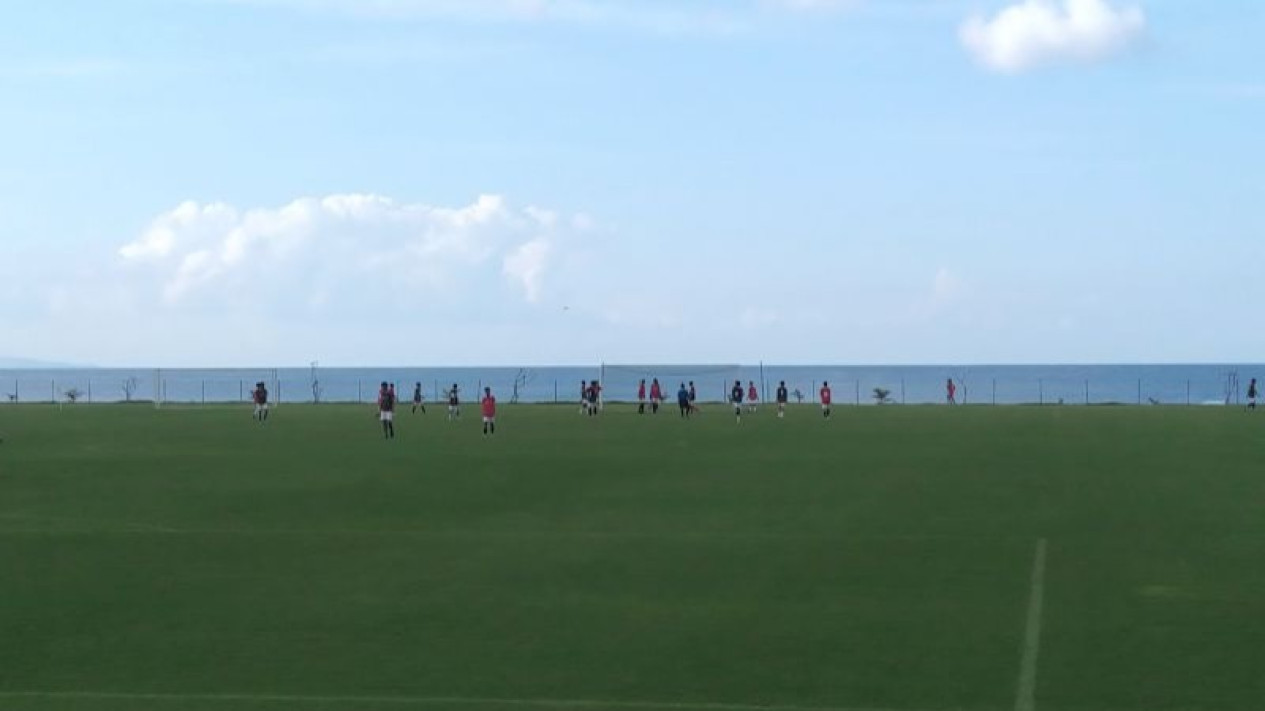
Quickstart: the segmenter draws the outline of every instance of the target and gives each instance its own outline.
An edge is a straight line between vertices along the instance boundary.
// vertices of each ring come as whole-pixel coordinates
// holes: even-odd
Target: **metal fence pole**
[[[906,387],[905,380],[902,376],[901,381],[901,403],[902,405],[906,404]]]

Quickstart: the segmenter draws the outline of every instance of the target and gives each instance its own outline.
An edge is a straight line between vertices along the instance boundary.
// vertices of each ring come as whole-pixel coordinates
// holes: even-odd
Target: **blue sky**
[[[1255,361],[1265,349],[1260,321],[1265,245],[1265,4],[1251,0],[638,0],[121,0],[10,4],[0,25],[0,355],[109,365],[482,364],[634,362],[953,363]]]

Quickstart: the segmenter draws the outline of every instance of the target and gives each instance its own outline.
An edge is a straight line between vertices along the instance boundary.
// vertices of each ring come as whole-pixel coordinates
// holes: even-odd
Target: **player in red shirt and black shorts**
[[[646,383],[644,379],[641,379],[639,383],[637,395],[638,401],[638,415],[644,414],[645,410],[646,392]]]
[[[495,431],[496,407],[496,398],[492,395],[490,387],[484,387],[485,394],[481,401],[483,432],[483,436],[493,435]]]
[[[657,414],[660,405],[663,400],[663,395],[661,386],[656,377],[652,382],[650,392],[651,408],[652,414]]]
[[[832,392],[828,382],[823,382],[819,395],[824,418],[829,419],[831,415],[832,396]]]

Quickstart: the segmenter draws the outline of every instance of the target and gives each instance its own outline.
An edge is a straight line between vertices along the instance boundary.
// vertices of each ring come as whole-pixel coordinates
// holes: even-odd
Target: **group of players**
[[[741,423],[744,410],[748,413],[756,413],[759,403],[759,392],[753,380],[749,382],[745,391],[740,380],[735,380],[729,395],[729,403],[733,406],[736,422]],[[677,393],[677,400],[681,418],[688,418],[699,411],[697,403],[697,390],[693,381],[680,383]],[[657,378],[651,380],[648,393],[651,413],[656,415],[664,399],[662,387]],[[832,411],[832,391],[828,382],[823,382],[819,392],[819,400],[824,419],[829,419]],[[779,419],[784,418],[789,399],[789,393],[785,381],[780,381],[776,393],[777,415]],[[638,414],[646,414],[647,384],[643,378],[639,383],[637,396],[638,404]],[[588,393],[598,385],[594,382]]]
[[[396,409],[399,404],[395,383],[381,382],[376,401],[378,419],[381,424],[384,439],[395,439],[394,421]],[[483,387],[484,393],[480,403],[482,418],[483,436],[495,435],[497,408],[497,400],[490,387]],[[262,424],[268,421],[270,408],[268,391],[265,382],[257,382],[251,394],[255,406],[253,419]],[[446,393],[448,404],[447,417],[449,421],[459,420],[461,416],[460,387],[455,382]],[[419,412],[426,414],[426,410],[421,382],[415,384],[412,402],[412,414]]]
[[[376,401],[377,415],[385,439],[395,439],[394,421],[396,409],[399,402],[395,384],[382,381]],[[740,380],[735,380],[729,398],[737,421],[741,423],[744,407],[747,414],[756,412],[759,401],[759,393],[753,380],[744,391]],[[637,394],[638,414],[645,414],[648,401],[651,414],[657,414],[665,398],[661,384],[655,377],[648,387],[645,378],[640,381]],[[599,381],[581,381],[581,413],[590,416],[598,415],[602,407],[602,387]],[[496,427],[497,401],[490,387],[484,387],[480,402],[484,437],[494,435]],[[697,402],[697,390],[693,381],[680,383],[677,398],[681,418],[689,418],[700,411]],[[256,382],[251,394],[254,405],[253,418],[261,424],[268,422],[270,411],[269,393],[265,382]],[[461,419],[460,387],[455,383],[445,392],[448,402],[447,417],[449,421]],[[832,393],[829,383],[825,381],[819,391],[819,400],[824,418],[829,419],[832,411]],[[785,381],[781,381],[776,392],[777,418],[784,418],[789,399],[789,394]],[[415,386],[412,399],[412,413],[426,413],[422,385],[419,381]]]

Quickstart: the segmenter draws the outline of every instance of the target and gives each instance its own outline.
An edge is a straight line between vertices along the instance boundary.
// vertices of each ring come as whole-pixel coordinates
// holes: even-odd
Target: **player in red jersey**
[[[819,395],[824,418],[829,419],[831,415],[832,396],[832,392],[828,382],[823,382]]]
[[[385,439],[395,439],[395,434],[393,421],[396,402],[394,389],[385,382],[382,382],[380,389],[377,404],[378,404],[379,418],[382,425],[383,433]]]
[[[483,435],[487,436],[495,433],[496,406],[496,398],[492,394],[490,387],[484,387],[484,396],[481,401],[483,428]]]
[[[957,387],[952,378],[948,378],[946,384],[946,400],[948,405],[957,405],[956,396]]]
[[[747,394],[747,408],[749,413],[754,413],[757,411],[758,397],[758,391],[753,380],[749,382]]]
[[[268,392],[265,385],[262,381],[257,383],[255,388],[252,392],[252,397],[255,407],[253,416],[256,421],[263,423],[267,421],[269,414]]]
[[[599,413],[602,387],[597,380],[592,380],[586,392],[586,411],[589,416],[595,416]]]
[[[656,377],[652,382],[650,392],[651,408],[652,414],[657,414],[661,403],[663,400],[663,394],[661,386]]]
[[[639,383],[637,395],[638,401],[638,415],[644,414],[645,410],[646,390],[646,384],[645,379],[641,379]]]

